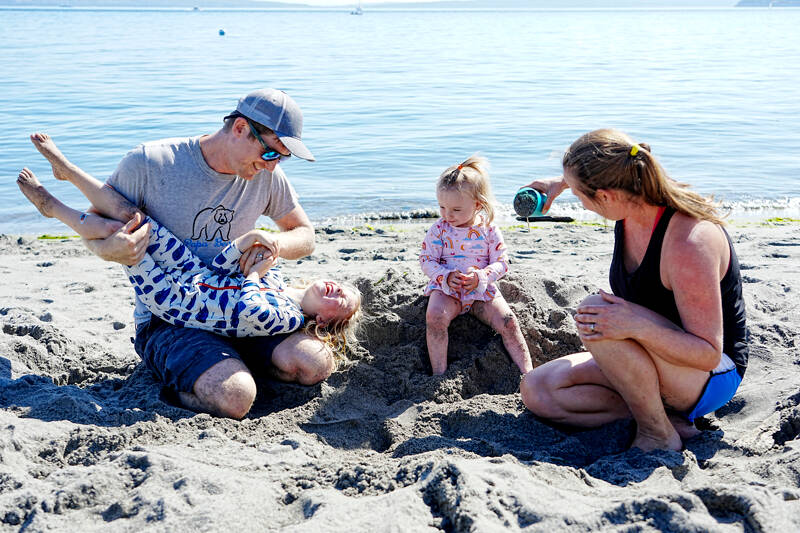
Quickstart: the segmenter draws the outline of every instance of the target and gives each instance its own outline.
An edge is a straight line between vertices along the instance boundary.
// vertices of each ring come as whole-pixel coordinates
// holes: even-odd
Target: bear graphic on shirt
[[[221,204],[214,208],[206,208],[198,212],[193,223],[192,240],[199,240],[205,233],[205,240],[210,241],[214,239],[217,234],[225,241],[229,241],[229,237],[231,229],[231,222],[235,211],[224,208]]]

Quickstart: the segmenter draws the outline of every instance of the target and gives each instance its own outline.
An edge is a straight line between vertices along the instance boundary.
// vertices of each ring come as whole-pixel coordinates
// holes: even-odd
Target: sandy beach
[[[258,377],[259,393],[251,413],[241,422],[183,410],[153,379],[133,350],[133,293],[120,267],[92,256],[76,238],[39,239],[34,236],[0,235],[0,324],[0,531],[318,531],[748,531],[795,531],[800,528],[800,305],[800,226],[798,222],[734,223],[728,228],[741,261],[750,333],[750,365],[734,401],[699,421],[704,433],[687,441],[683,453],[625,450],[633,425],[624,421],[586,432],[545,424],[525,410],[518,395],[519,374],[495,333],[472,317],[459,317],[450,328],[450,364],[444,377],[430,377],[425,344],[425,279],[417,263],[418,247],[431,221],[317,229],[317,249],[310,258],[282,263],[287,279],[327,275],[355,283],[363,293],[365,316],[350,356],[327,381],[309,388]],[[538,224],[529,232],[520,226],[503,229],[510,252],[511,271],[498,285],[519,317],[536,365],[582,348],[570,313],[585,295],[608,288],[607,274],[613,246],[613,225]]]

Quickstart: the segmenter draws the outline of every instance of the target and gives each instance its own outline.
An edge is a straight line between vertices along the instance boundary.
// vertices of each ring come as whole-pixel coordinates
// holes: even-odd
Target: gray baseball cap
[[[241,98],[238,103],[236,111],[248,118],[273,130],[278,137],[293,155],[309,161],[315,161],[314,156],[302,142],[301,137],[303,122],[302,112],[294,100],[284,92],[276,89],[261,89],[252,92]]]

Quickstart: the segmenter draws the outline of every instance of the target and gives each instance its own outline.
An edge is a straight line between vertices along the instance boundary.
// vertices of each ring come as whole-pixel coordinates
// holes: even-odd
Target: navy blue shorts
[[[241,360],[256,375],[266,373],[272,366],[272,353],[276,346],[292,333],[269,336],[233,338],[222,336],[203,330],[172,325],[152,316],[149,322],[138,325],[136,329],[135,350],[145,364],[160,382],[177,392],[191,392],[196,381],[205,371],[226,358],[235,358]]]

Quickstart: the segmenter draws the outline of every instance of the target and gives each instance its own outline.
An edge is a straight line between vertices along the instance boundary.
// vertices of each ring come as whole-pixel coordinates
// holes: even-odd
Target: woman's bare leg
[[[77,234],[86,239],[101,239],[109,236],[123,226],[121,222],[93,214],[80,212],[67,206],[55,197],[43,186],[29,169],[25,168],[18,174],[17,183],[21,191],[43,216],[50,218],[56,218],[74,230]]]
[[[105,216],[126,222],[132,218],[138,209],[120,194],[112,188],[107,186],[69,161],[58,148],[52,138],[47,133],[35,133],[30,136],[31,141],[37,149],[51,164],[54,176],[58,179],[68,181],[77,187],[92,204],[97,211]]]
[[[583,341],[590,353],[574,354],[548,363],[527,374],[521,386],[523,401],[529,409],[540,416],[579,426],[594,426],[630,415],[637,421],[637,435],[632,445],[647,451],[654,449],[680,450],[682,444],[681,439],[690,437],[696,434],[688,423],[669,418],[665,410],[664,400],[677,410],[687,410],[695,403],[708,379],[708,372],[688,367],[679,367],[648,351],[640,343],[630,340]],[[604,305],[598,297],[591,296],[585,300],[595,305]]]
[[[589,352],[582,352],[562,357],[539,366],[524,376],[520,386],[523,402],[536,415],[561,423],[584,427],[596,427],[617,420],[631,417],[631,413],[622,397],[615,391]]]
[[[590,342],[591,353],[587,352],[569,355],[542,365],[524,376],[521,388],[523,402],[534,414],[562,423],[585,427],[596,427],[619,419],[633,417],[637,423],[637,434],[631,446],[647,451],[658,449],[680,450],[682,445],[681,437],[666,415],[660,394],[660,382],[656,368],[647,352],[633,341],[606,341],[602,347]]]
[[[613,341],[585,342],[593,357],[612,386],[623,398],[637,424],[637,434],[631,446],[647,451],[658,449],[680,450],[682,446],[681,438],[667,416],[662,399],[662,385],[659,370],[650,354],[639,343],[629,340]]]

